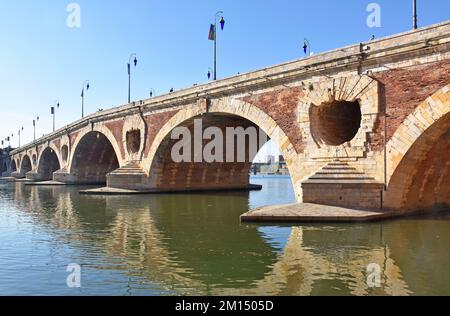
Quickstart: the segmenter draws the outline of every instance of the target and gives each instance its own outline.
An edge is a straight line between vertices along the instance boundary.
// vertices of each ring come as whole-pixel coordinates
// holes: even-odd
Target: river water
[[[325,225],[254,225],[240,224],[239,216],[252,208],[259,206],[293,202],[295,198],[289,177],[253,177],[252,183],[264,185],[263,191],[247,193],[150,195],[113,197],[85,196],[77,194],[82,187],[32,187],[21,184],[0,184],[0,295],[450,295],[449,255],[450,235],[450,216],[411,218],[380,223]],[[67,287],[67,266],[74,263],[81,267],[81,288]]]

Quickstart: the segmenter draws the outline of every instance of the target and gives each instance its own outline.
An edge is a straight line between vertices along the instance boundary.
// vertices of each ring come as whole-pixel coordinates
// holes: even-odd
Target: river
[[[295,202],[291,181],[286,177],[252,177],[252,183],[263,185],[263,191],[246,193],[240,192],[205,194],[176,194],[102,197],[78,195],[78,191],[85,187],[45,187],[27,186],[17,183],[0,183],[0,295],[450,295],[449,255],[450,233],[450,215],[445,215],[403,219],[379,223],[358,224],[256,225],[240,224],[239,216],[254,207]],[[70,263],[81,266],[81,288],[69,288],[66,281]],[[379,284],[368,283],[376,271]]]

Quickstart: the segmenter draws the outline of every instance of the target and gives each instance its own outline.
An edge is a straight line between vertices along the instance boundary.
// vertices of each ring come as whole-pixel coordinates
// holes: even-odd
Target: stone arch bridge
[[[12,152],[2,167],[3,175],[40,181],[53,180],[68,184],[83,184],[104,183],[112,190],[127,190],[155,192],[249,189],[249,170],[254,157],[247,156],[245,162],[174,162],[170,154],[174,144],[170,134],[177,126],[194,131],[194,120],[202,119],[203,128],[216,127],[222,130],[228,127],[257,127],[277,143],[287,162],[298,201],[331,205],[402,210],[449,208],[450,198],[450,21],[440,24],[378,40],[357,44],[307,58],[171,93],[93,114]]]

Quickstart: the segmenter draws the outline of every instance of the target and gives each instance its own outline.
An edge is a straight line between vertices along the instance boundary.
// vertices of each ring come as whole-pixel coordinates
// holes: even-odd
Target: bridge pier
[[[347,163],[338,160],[329,164],[307,180],[302,183],[303,195],[303,203],[310,203],[334,206],[359,208],[364,209],[383,209],[383,198],[384,184],[378,182],[372,177],[367,176],[364,172],[358,171]]]
[[[83,175],[82,178],[79,174],[73,173],[69,173],[66,171],[62,170],[54,173],[53,176],[53,181],[69,185],[106,185],[106,176],[102,174],[97,174]]]

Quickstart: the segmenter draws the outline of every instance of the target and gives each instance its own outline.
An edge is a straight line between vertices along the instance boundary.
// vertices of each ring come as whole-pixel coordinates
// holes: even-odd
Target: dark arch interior
[[[188,162],[175,162],[171,156],[173,148],[181,140],[177,139],[173,140],[171,138],[172,134],[167,135],[157,151],[150,170],[150,184],[160,191],[192,191],[245,189],[252,188],[250,184],[250,172],[251,166],[256,155],[261,148],[268,140],[267,136],[252,122],[244,118],[235,115],[218,113],[211,113],[196,117],[188,120],[179,125],[178,128],[184,127],[190,130],[191,137],[191,160]],[[250,143],[250,136],[246,134],[244,148],[240,148],[238,138],[234,137],[234,156],[231,163],[226,160],[227,153],[227,141],[230,141],[225,137],[223,144],[223,161],[206,162],[201,158],[201,162],[196,162],[195,158],[194,137],[194,126],[195,120],[202,120],[202,124],[203,132],[210,127],[215,127],[220,129],[225,136],[227,128],[236,128],[240,127],[244,130],[251,128],[256,132],[257,140]],[[203,148],[214,140],[214,136],[212,139],[207,139],[203,140]],[[241,152],[241,157],[245,155],[245,159],[238,159],[238,152]],[[215,154],[215,150],[211,151]]]
[[[17,170],[17,166],[15,160],[13,160],[15,159],[11,160],[11,165],[10,163],[11,170],[12,172],[16,172]]]
[[[29,172],[32,170],[32,164],[30,159],[28,155],[27,155],[23,157],[21,167],[21,174],[24,176]]]
[[[60,168],[60,164],[57,156],[53,149],[49,148],[46,148],[43,152],[39,161],[39,164],[37,172],[38,172],[39,179],[44,181],[53,179],[53,173],[59,170]]]
[[[362,115],[360,106],[358,102],[335,101],[330,103],[324,104],[318,107],[312,107],[311,112],[311,129],[316,139],[321,141],[328,145],[335,146],[339,146],[351,141],[357,134],[361,126]]]
[[[93,184],[105,184],[107,174],[119,168],[119,164],[117,156],[112,145],[106,136],[98,132],[91,132],[86,135],[82,139],[75,150],[71,169],[71,173],[74,174],[78,183]]]

